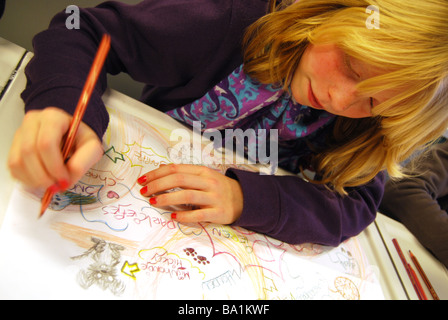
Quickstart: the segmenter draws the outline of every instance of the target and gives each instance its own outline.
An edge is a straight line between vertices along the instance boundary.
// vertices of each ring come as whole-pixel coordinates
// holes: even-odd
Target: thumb
[[[101,141],[90,127],[83,123],[82,122],[77,135],[73,152],[70,158],[66,164],[70,175],[71,184],[78,182],[89,169],[99,161],[104,153]]]

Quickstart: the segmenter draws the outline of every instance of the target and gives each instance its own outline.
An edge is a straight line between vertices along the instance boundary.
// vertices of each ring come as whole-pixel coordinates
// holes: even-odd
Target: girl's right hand
[[[81,179],[88,169],[98,162],[103,154],[102,143],[93,130],[83,122],[80,124],[69,161],[65,164],[61,151],[63,139],[69,128],[72,116],[63,110],[53,107],[48,107],[42,110],[35,110],[27,112],[21,125],[15,134],[8,158],[8,165],[12,176],[27,186],[36,189],[45,189],[51,186],[58,188],[66,188]]]

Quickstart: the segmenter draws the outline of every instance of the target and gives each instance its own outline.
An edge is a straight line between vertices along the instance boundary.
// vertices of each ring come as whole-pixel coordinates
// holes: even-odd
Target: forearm
[[[336,246],[345,240],[360,233],[375,219],[377,209],[383,193],[384,175],[380,174],[369,184],[348,190],[349,194],[343,197],[321,185],[312,184],[293,176],[262,176],[257,174],[235,170],[229,170],[226,174],[238,180],[242,187],[244,198],[243,213],[240,219],[233,224],[263,233],[283,241],[296,244],[310,242]]]
[[[27,85],[22,95],[25,105],[25,111],[42,109],[52,106],[62,109],[72,115],[82,90],[102,36],[106,31],[98,22],[90,24],[83,22],[81,30],[70,30],[65,27],[66,14],[60,13],[52,21],[48,29],[35,36],[33,40],[34,56],[26,68]],[[107,128],[108,122],[108,116],[101,98],[107,86],[106,72],[111,69],[111,53],[108,58],[100,74],[97,85],[92,94],[90,102],[83,120],[92,128],[100,139]]]

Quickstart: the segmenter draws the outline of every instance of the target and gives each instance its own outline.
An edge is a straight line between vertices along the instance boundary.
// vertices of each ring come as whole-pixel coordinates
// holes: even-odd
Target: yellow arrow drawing
[[[128,261],[125,261],[121,270],[122,273],[134,279],[135,281],[136,277],[134,274],[135,273],[140,271],[140,270],[137,263],[131,264],[130,265]]]

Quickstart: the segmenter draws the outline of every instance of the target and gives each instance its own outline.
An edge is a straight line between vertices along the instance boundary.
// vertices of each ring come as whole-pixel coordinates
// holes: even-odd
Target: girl
[[[387,169],[391,176],[400,176],[399,163],[420,146],[438,137],[446,129],[447,121],[448,20],[448,4],[442,0],[409,1],[389,0],[303,0],[290,5],[284,3],[271,13],[263,16],[266,4],[258,0],[240,2],[199,0],[158,2],[147,0],[133,7],[111,2],[81,12],[81,30],[73,32],[64,27],[64,15],[56,16],[49,29],[34,38],[35,57],[27,68],[28,86],[22,95],[28,112],[11,148],[9,164],[13,175],[33,187],[47,187],[57,181],[59,185],[76,182],[101,155],[100,138],[107,127],[107,114],[99,97],[106,86],[105,73],[86,116],[75,153],[64,167],[58,148],[90,63],[102,33],[112,34],[113,48],[105,68],[110,74],[126,71],[137,80],[148,84],[141,99],[181,120],[216,118],[216,122],[203,121],[203,127],[222,129],[228,127],[279,129],[279,152],[283,166],[296,173],[305,168],[314,170],[317,176],[309,182],[294,176],[267,176],[231,169],[223,175],[201,166],[169,165],[147,173],[138,180],[144,197],[177,187],[183,190],[149,198],[154,207],[190,203],[196,206],[194,210],[173,213],[172,218],[181,222],[208,221],[245,227],[291,243],[315,242],[328,245],[336,245],[366,228],[374,220],[383,190],[384,177],[382,170]],[[254,105],[245,96],[229,106],[238,114],[237,122],[229,121],[228,105],[221,105],[222,92],[231,95],[238,91],[232,81],[267,98]],[[380,11],[379,29],[366,27],[369,16],[365,9],[372,5]],[[244,38],[243,59],[238,48],[241,36],[248,25]],[[197,107],[204,101],[215,102],[210,109]]]

